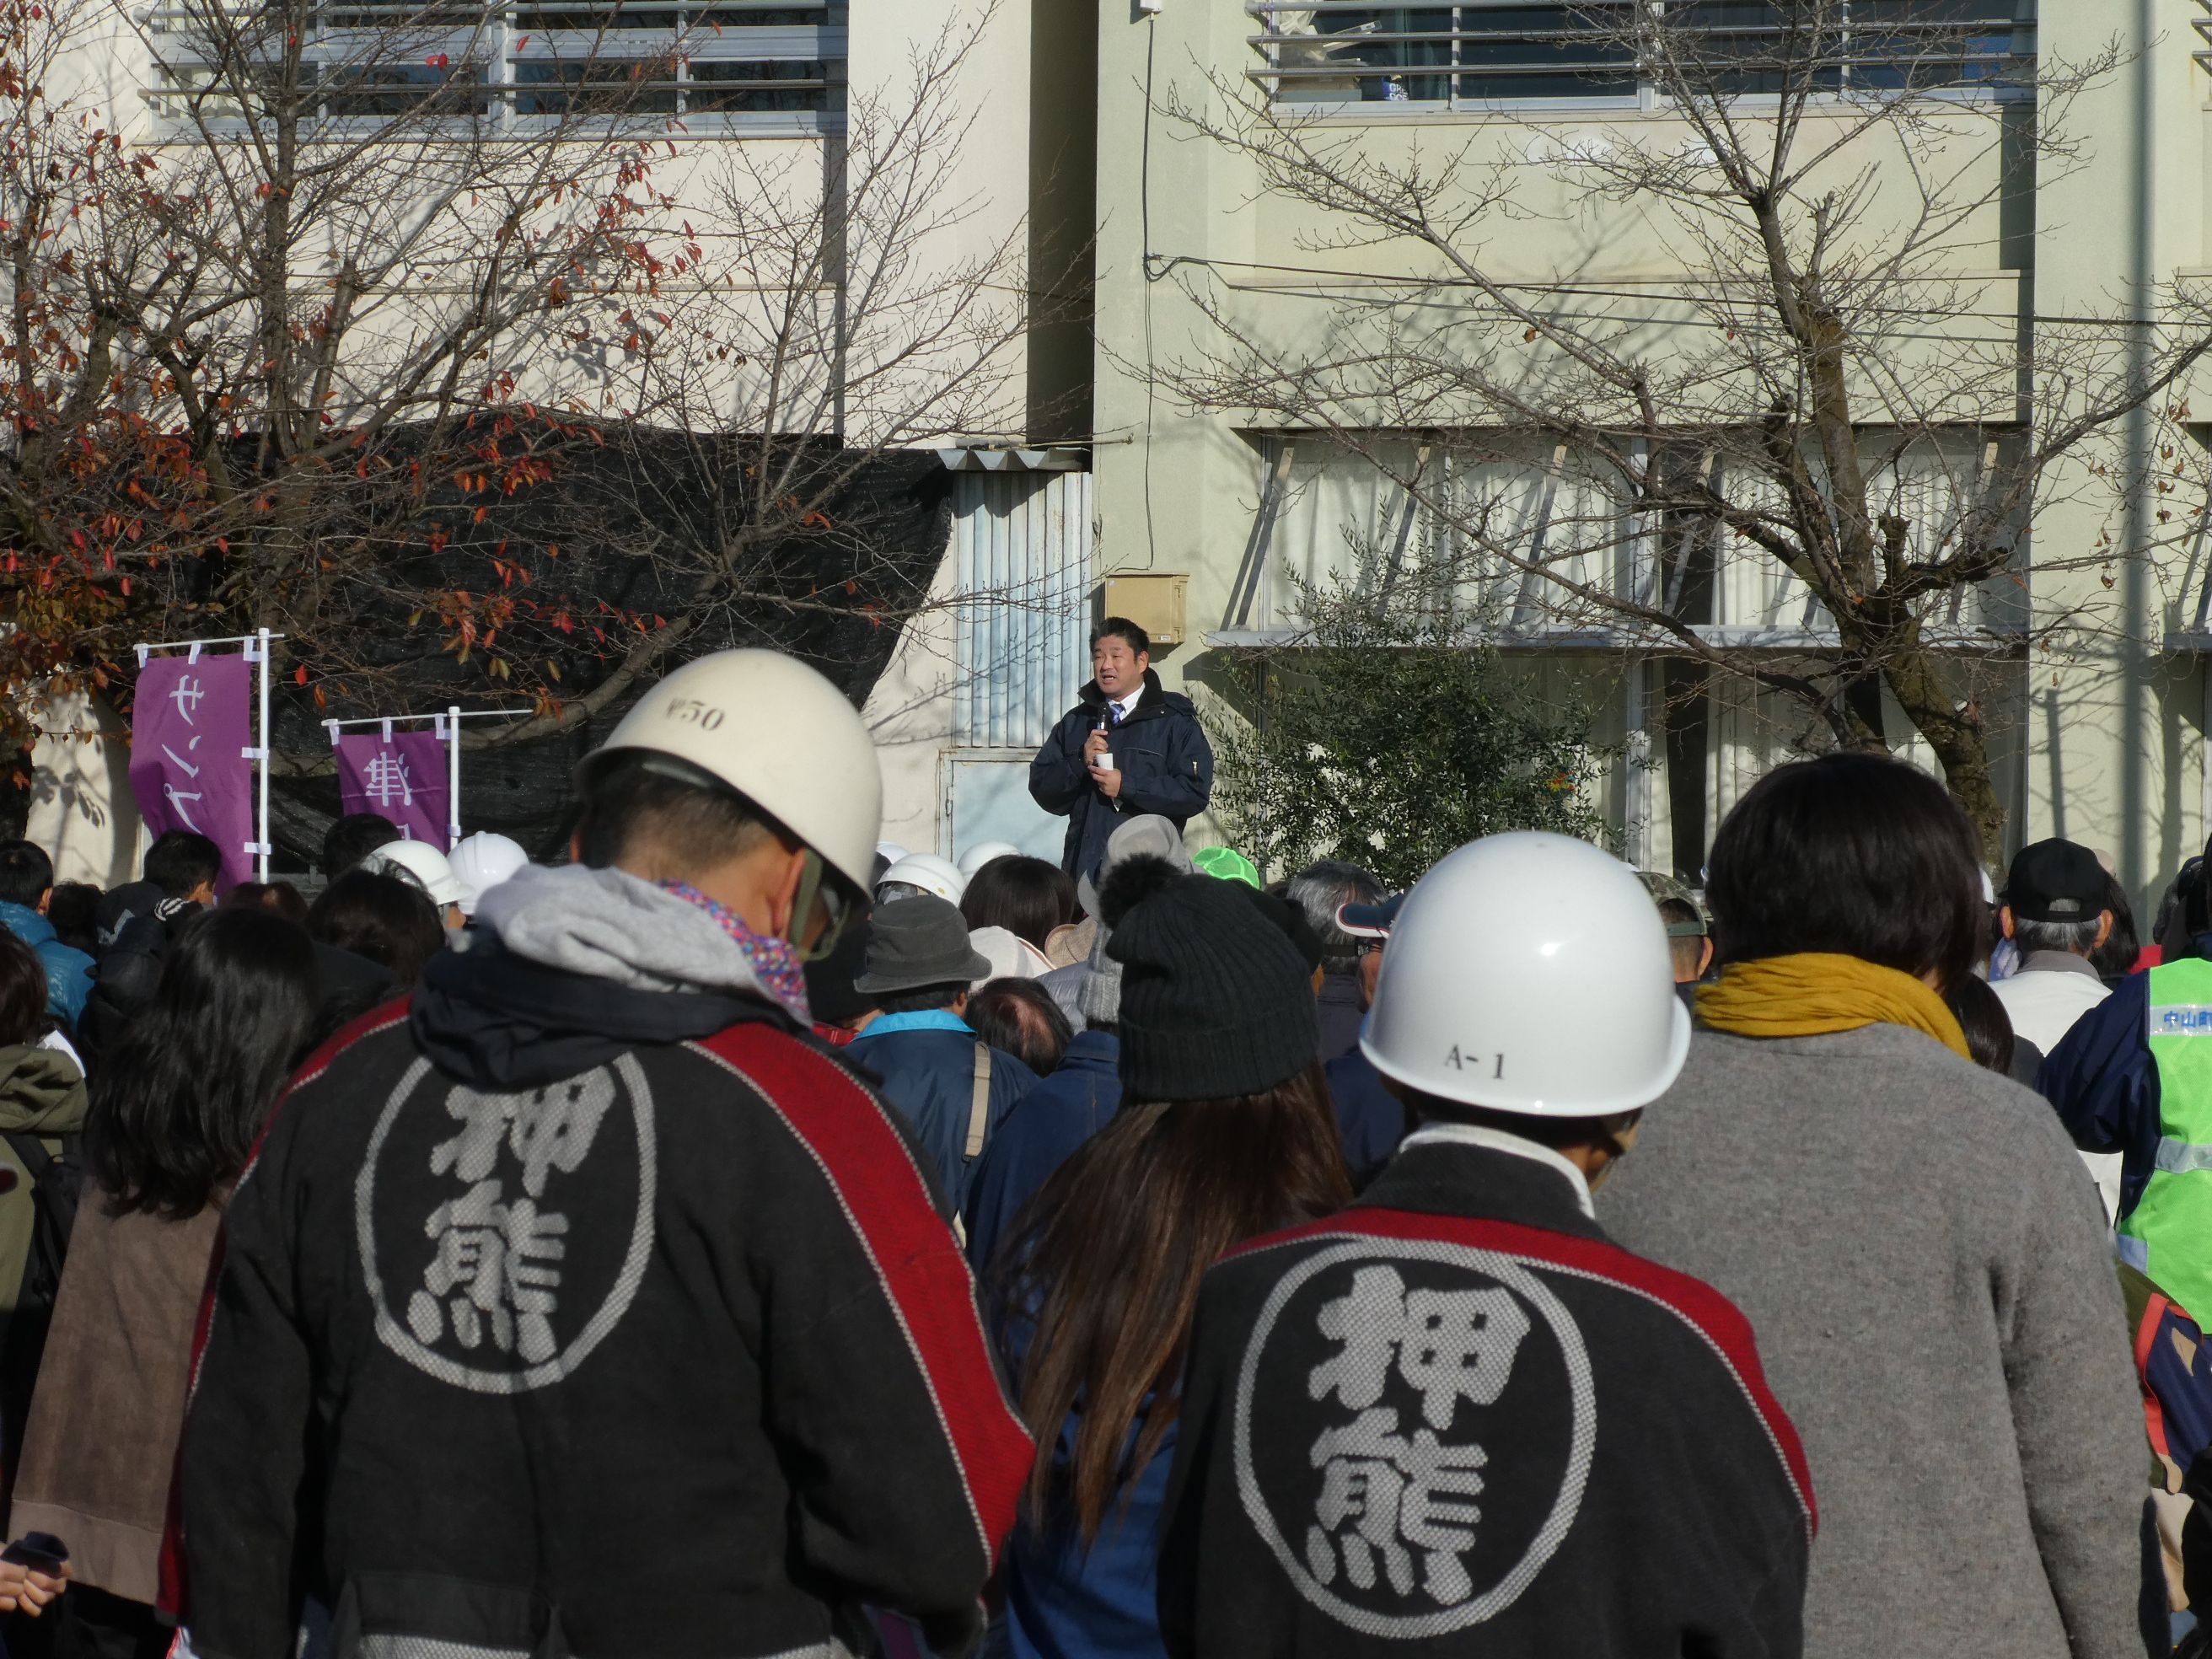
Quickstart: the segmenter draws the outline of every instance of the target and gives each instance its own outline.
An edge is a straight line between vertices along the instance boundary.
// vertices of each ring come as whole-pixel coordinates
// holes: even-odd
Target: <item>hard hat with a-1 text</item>
[[[641,696],[605,743],[580,763],[577,782],[586,791],[625,760],[672,759],[672,774],[726,786],[775,820],[860,893],[867,892],[881,817],[882,778],[875,745],[859,713],[830,680],[795,657],[749,647],[714,653],[681,666]]]
[[[1518,832],[1487,837],[1457,848],[1429,871],[1410,892],[1395,918],[1361,1040],[1362,1052],[1387,1077],[1426,1095],[1503,1113],[1557,1117],[1601,1117],[1644,1107],[1672,1085],[1687,1055],[1692,1024],[1675,989],[1666,927],[1636,872],[1590,844],[1554,834]]]

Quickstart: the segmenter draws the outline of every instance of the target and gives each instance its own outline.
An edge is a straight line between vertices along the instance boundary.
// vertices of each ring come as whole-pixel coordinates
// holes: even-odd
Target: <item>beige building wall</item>
[[[1193,633],[1232,631],[1235,589],[1260,505],[1267,462],[1257,436],[1231,416],[1193,412],[1146,371],[1205,357],[1212,335],[1185,289],[1199,284],[1255,339],[1298,339],[1359,284],[1335,273],[1418,270],[1402,249],[1328,246],[1332,228],[1313,210],[1265,191],[1255,172],[1173,118],[1176,102],[1219,107],[1208,76],[1235,79],[1259,64],[1248,41],[1260,25],[1242,6],[1168,3],[1157,13],[1109,5],[1099,17],[1099,218],[1096,482],[1101,574],[1124,568],[1188,571]],[[2038,624],[2068,623],[2052,649],[2017,667],[1991,737],[2001,786],[2014,805],[2011,844],[2059,830],[2112,853],[2145,915],[2164,882],[2212,830],[2212,787],[2203,763],[2209,689],[2195,654],[2167,650],[2167,636],[2195,606],[2205,557],[2180,531],[2205,508],[2201,448],[2169,496],[2146,484],[2136,540],[2164,536],[2153,556],[2100,569],[2045,570],[2128,531],[2127,508],[2106,475],[2058,478],[2033,519],[2028,586]],[[2135,0],[2093,7],[2043,0],[2039,49],[2045,61],[2090,59],[2114,37],[2141,54],[2076,105],[2069,125],[2085,143],[2084,165],[2030,197],[1991,203],[1954,240],[1964,307],[2017,338],[2023,319],[2104,313],[2150,287],[2212,274],[2206,224],[2212,81],[2191,58],[2197,0]],[[1637,204],[1581,213],[1545,180],[1547,148],[1600,142],[1614,125],[1650,134],[1665,114],[1563,111],[1525,118],[1408,111],[1369,103],[1321,130],[1388,155],[1468,153],[1515,164],[1536,215],[1495,226],[1485,250],[1492,268],[1535,283],[1571,276],[1661,289],[1680,273],[1675,228]],[[1758,772],[1789,756],[1805,723],[1765,717],[1737,688],[1723,688],[1711,702],[1715,752],[1702,778],[1707,831]],[[1660,744],[1649,773],[1615,775],[1607,803],[1638,861],[1668,860],[1669,778]],[[1911,212],[1911,187],[1875,133],[1835,158],[1839,179],[1864,164],[1896,180],[1895,212]],[[1170,684],[1206,685],[1220,659],[1200,638],[1159,663]],[[1619,657],[1583,662],[1591,684],[1620,696],[1624,739],[1635,738],[1626,663]],[[2147,420],[2102,461],[2149,465],[2160,441]],[[1945,340],[1899,339],[1893,366],[1909,380],[1915,352],[1949,349]],[[2212,432],[2212,392],[2196,393],[2196,437]],[[1994,421],[2040,412],[1993,407],[1970,412]],[[1910,731],[1893,708],[1892,738]]]
[[[924,295],[948,268],[1010,246],[1021,264],[1032,259],[1032,206],[1042,180],[1054,179],[1054,235],[1043,248],[1064,290],[1040,347],[1018,340],[987,375],[989,396],[973,400],[962,427],[929,441],[1019,442],[1049,420],[1055,439],[1087,432],[1087,410],[1078,407],[1088,375],[1087,259],[1071,279],[1068,248],[1089,222],[1091,94],[1096,32],[1089,0],[853,0],[848,9],[848,101],[896,100],[915,84],[917,61],[946,33],[978,32],[955,82],[932,86],[957,121],[938,233],[915,256],[906,280]],[[950,545],[922,614],[903,635],[867,713],[882,738],[888,790],[886,833],[934,848],[944,833],[941,754],[951,740],[953,689],[959,678],[951,614],[943,605],[952,581]],[[127,783],[127,745],[111,717],[97,743],[51,737],[37,748],[31,832],[71,874],[109,884],[133,875],[139,837]],[[711,248],[717,226],[701,208],[714,180],[754,171],[779,181],[801,206],[817,198],[845,142],[821,137],[690,137],[674,133],[669,155],[656,161],[655,183],[674,194]],[[107,123],[141,141],[158,137],[145,95],[152,69],[138,25],[152,10],[88,0],[83,25],[53,84],[98,103]],[[625,402],[637,388],[637,364],[580,365],[546,356],[536,395],[606,396]],[[410,311],[437,304],[436,283],[425,283],[392,310],[396,340]],[[745,398],[734,375],[724,387],[695,386],[693,398],[742,409]],[[92,719],[73,704],[53,710],[48,726],[58,734]],[[994,299],[1027,304],[1018,268]],[[700,300],[677,286],[660,301],[674,311]],[[866,441],[870,412],[854,410],[851,431]],[[950,371],[919,357],[914,373],[927,379]],[[905,295],[878,295],[886,311],[908,303]]]

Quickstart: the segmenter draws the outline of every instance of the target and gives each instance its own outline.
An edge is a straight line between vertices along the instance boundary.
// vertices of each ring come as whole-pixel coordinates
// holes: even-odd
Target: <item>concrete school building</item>
[[[1062,827],[1027,802],[1027,760],[1087,676],[1087,628],[1108,610],[1137,616],[1162,641],[1155,666],[1221,720],[1234,716],[1206,696],[1231,651],[1297,636],[1296,578],[1352,572],[1360,550],[1423,532],[1406,498],[1373,466],[1307,430],[1181,401],[1161,376],[1212,347],[1204,299],[1259,334],[1292,337],[1405,270],[1384,247],[1318,258],[1313,211],[1267,190],[1254,167],[1170,119],[1176,103],[1204,103],[1215,79],[1293,103],[1323,128],[1399,155],[1473,143],[1529,166],[1627,122],[1657,130],[1673,120],[1629,67],[1562,72],[1557,47],[1575,9],[1564,3],[1374,8],[1340,0],[1000,0],[969,143],[981,229],[1025,225],[1035,284],[1060,305],[1060,319],[1030,339],[1022,400],[989,430],[947,437],[951,538],[936,582],[866,705],[886,764],[886,838],[949,854],[992,838],[1056,857]],[[2112,853],[2142,906],[2212,830],[2206,467],[2212,390],[2183,392],[2194,414],[2126,427],[2121,465],[2150,467],[2177,433],[2187,450],[2136,504],[2062,476],[2021,535],[2014,568],[1967,598],[1960,638],[1978,654],[2009,845],[2058,832]],[[2035,98],[1984,86],[1986,64],[2083,63],[2118,38],[2121,61],[2067,112],[2081,165],[1996,194],[1953,241],[1958,283],[1971,294],[1958,332],[2033,364],[2042,336],[2072,318],[2111,317],[2118,326],[2170,285],[2212,282],[2212,76],[2198,60],[2203,0],[1955,0],[1942,15],[1975,24],[1958,72],[1928,86],[1929,111],[2010,97],[2004,119],[2040,118]],[[1607,738],[1625,755],[1593,786],[1634,862],[1695,874],[1718,819],[1761,772],[1823,740],[1802,712],[1741,676],[1712,672],[1686,697],[1667,656],[1602,629],[1528,627],[1500,641],[1522,672],[1602,698]],[[1724,543],[1691,624],[1723,654],[1817,657],[1833,635],[1787,572]],[[1504,444],[1482,478],[1509,532],[1536,540],[1565,515],[1604,515],[1570,460]],[[1486,254],[1534,286],[1593,270],[1589,227],[1534,219],[1491,239]],[[1938,443],[1899,467],[1892,497],[1923,521],[1953,514],[1983,446]],[[1689,273],[1662,241],[1610,229],[1597,240],[1607,285],[1662,294]],[[856,2],[840,15],[849,77],[927,21]],[[2020,408],[1974,416],[2030,427],[2044,415],[2029,372]],[[1910,179],[1879,174],[1877,208],[1908,212]],[[1899,750],[1933,765],[1893,706],[1884,726]],[[2105,564],[2099,547],[2155,537],[2152,556]],[[1418,452],[1419,434],[1376,433],[1369,447]],[[92,793],[79,778],[41,802]],[[818,143],[793,131],[756,141]]]
[[[1168,641],[1155,665],[1218,720],[1235,715],[1207,696],[1229,652],[1297,638],[1298,582],[1324,581],[1436,532],[1370,455],[1403,473],[1420,465],[1418,432],[1365,434],[1364,457],[1308,428],[1182,401],[1162,380],[1218,349],[1212,309],[1254,340],[1301,339],[1417,267],[1388,244],[1323,248],[1335,227],[1268,185],[1255,165],[1175,118],[1177,106],[1218,107],[1224,86],[1293,105],[1322,141],[1351,139],[1385,159],[1455,149],[1545,171],[1546,161],[1620,130],[1680,128],[1631,65],[1582,64],[1559,45],[1574,24],[1565,4],[1388,9],[1273,0],[1138,0],[1097,8],[1094,394],[1087,550],[1063,540],[1067,559],[1087,556],[1087,617],[1121,611]],[[1974,662],[2011,848],[2056,833],[2110,852],[2145,916],[2171,873],[2212,834],[2212,557],[2206,534],[2212,399],[2202,371],[2097,454],[2052,470],[2007,571],[1951,606],[1951,649]],[[2118,351],[2170,291],[2212,284],[2212,4],[2204,0],[1964,0],[1929,13],[1972,28],[1948,72],[1916,65],[1929,118],[1978,127],[2055,118],[2022,69],[2085,64],[2116,45],[2117,62],[2063,112],[2080,163],[2009,180],[1995,143],[1960,188],[1988,195],[1946,251],[1963,302],[1950,337],[1894,343],[1904,374],[1917,351],[1996,349],[2020,368],[2013,406],[1974,410],[1893,463],[1882,503],[1926,527],[1955,519],[1999,440],[2053,417],[2033,367],[2063,330],[2101,319]],[[1522,617],[1493,636],[1516,672],[1600,699],[1617,759],[1594,785],[1629,859],[1695,878],[1720,817],[1764,770],[1827,741],[1804,708],[1739,675],[1672,659],[1625,629]],[[1027,818],[1021,763],[1083,678],[1081,624],[979,605],[936,646],[961,689],[949,714],[933,710],[908,752],[937,754],[933,793],[894,774],[899,841],[951,852],[991,834],[1053,855],[1058,825]],[[1721,538],[1687,622],[1726,661],[1818,661],[1834,630],[1792,575],[1744,542]],[[1608,289],[1662,296],[1695,273],[1626,210],[1595,223],[1534,214],[1482,241],[1492,270],[1532,288],[1601,279]],[[1507,535],[1532,548],[1562,519],[1593,523],[1613,509],[1571,459],[1500,437],[1475,479]],[[1018,571],[1040,592],[1051,562],[1030,553],[1045,495],[1000,473],[999,505],[957,526],[947,592],[981,592],[993,572]],[[1917,201],[1907,170],[1875,170],[1869,242]],[[1883,727],[1899,753],[1941,770],[1892,700]],[[1879,33],[1850,70],[1880,86],[1901,70]],[[1636,578],[1627,558],[1583,574],[1624,584]],[[2133,493],[2098,480],[2141,473]]]
[[[1528,49],[1530,35],[1566,27],[1569,7],[1462,5],[1404,12],[1141,2],[1100,9],[1096,496],[1100,574],[1183,574],[1188,634],[1161,667],[1170,683],[1207,683],[1218,653],[1295,633],[1293,574],[1313,580],[1357,562],[1345,532],[1373,548],[1405,535],[1411,506],[1374,467],[1313,435],[1178,405],[1144,370],[1206,353],[1213,335],[1195,294],[1261,340],[1319,330],[1321,313],[1395,275],[1389,246],[1332,247],[1315,210],[1270,191],[1249,161],[1190,136],[1164,112],[1209,98],[1208,79],[1240,81],[1307,106],[1322,137],[1356,137],[1376,154],[1441,155],[1462,144],[1542,170],[1541,137],[1570,149],[1625,123],[1669,123],[1635,74],[1560,73],[1558,51]],[[2212,833],[2212,622],[2208,603],[2204,447],[2212,438],[2212,401],[2199,374],[2178,426],[2194,450],[2160,473],[2149,420],[2119,434],[2168,491],[2143,490],[2137,527],[2114,495],[2059,476],[2022,537],[2014,570],[1967,599],[2001,691],[1989,713],[2011,846],[2058,833],[2111,852],[2141,906]],[[1971,51],[1989,59],[2084,64],[2117,36],[2124,59],[2067,112],[2082,165],[1995,198],[1955,239],[1953,256],[1973,315],[1959,325],[2030,360],[2051,319],[2128,313],[2161,286],[2212,280],[2212,76],[2197,55],[2212,23],[2199,0],[1969,0],[1940,15],[1976,22]],[[1662,707],[1665,659],[1587,628],[1531,628],[1501,642],[1529,674],[1569,676],[1605,697],[1629,756],[1601,787],[1631,860],[1694,877],[1717,821],[1760,773],[1820,739],[1805,714],[1744,679],[1714,674],[1693,708]],[[1687,270],[1624,210],[1619,225],[1527,217],[1481,239],[1485,260],[1532,285],[1597,274],[1609,287],[1662,294]],[[1824,621],[1786,572],[1738,541],[1721,546],[1698,631],[1729,650],[1818,653]],[[1536,452],[1490,479],[1498,508],[1532,538],[1583,484]],[[1906,512],[1940,518],[1962,467],[1907,461],[1895,486]],[[2160,538],[2154,557],[2105,567],[2084,555],[2136,529]],[[1877,174],[1874,216],[1912,211],[1912,181],[1901,170]],[[1998,98],[1970,61],[1929,102]],[[1932,768],[1932,759],[1893,703],[1885,724],[1893,746]],[[2048,414],[2030,398],[2008,416],[2031,428]],[[1482,74],[1437,73],[1437,64],[1485,64]],[[2042,118],[2031,94],[2009,118]]]
[[[955,75],[938,81],[945,125],[962,136],[933,191],[935,226],[901,268],[913,293],[871,293],[878,314],[924,307],[945,272],[1016,249],[1042,295],[1032,330],[993,356],[985,393],[962,399],[962,431],[878,434],[854,411],[845,427],[855,443],[945,444],[952,514],[964,523],[1007,510],[1006,465],[1052,495],[1060,526],[1082,526],[1083,557],[1056,559],[1030,605],[1073,619],[1087,601],[1089,499],[1080,445],[1035,441],[1088,436],[1091,358],[1087,288],[1094,136],[1095,26],[1068,27],[1069,0],[688,0],[678,6],[459,0],[294,0],[306,6],[305,76],[331,89],[322,115],[350,138],[453,80],[473,89],[458,143],[538,137],[573,115],[586,81],[645,79],[633,106],[656,119],[656,176],[714,243],[720,228],[696,201],[746,177],[794,182],[793,221],[850,223],[869,107],[895,104],[941,40],[975,37]],[[64,0],[96,21],[70,40],[59,91],[86,94],[127,141],[163,150],[239,138],[246,124],[191,102],[213,72],[194,65],[196,0],[128,8],[102,0]],[[39,707],[27,833],[53,854],[59,878],[111,884],[131,877],[146,838],[127,781],[127,726],[102,700],[68,695]],[[954,701],[939,672],[959,657],[957,641],[934,655],[940,611],[918,617],[901,668],[885,678],[873,707],[896,789],[934,824]],[[936,740],[917,751],[900,737],[915,701],[932,707]],[[805,198],[809,179],[825,195],[847,191],[842,214]],[[878,404],[901,408],[879,375],[870,387]],[[994,591],[1018,596],[1022,584],[1009,572]],[[437,137],[418,117],[405,142]],[[948,556],[938,598],[963,567]]]

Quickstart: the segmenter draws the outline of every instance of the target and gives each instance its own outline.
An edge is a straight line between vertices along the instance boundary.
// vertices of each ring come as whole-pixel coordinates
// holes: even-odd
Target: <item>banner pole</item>
[[[447,710],[449,750],[448,757],[449,784],[449,853],[457,845],[463,834],[460,803],[461,773],[460,724],[462,711],[459,705],[450,705]]]
[[[270,813],[270,630],[264,626],[256,630],[258,650],[258,807],[257,847],[257,880],[264,884],[269,880],[271,846]]]

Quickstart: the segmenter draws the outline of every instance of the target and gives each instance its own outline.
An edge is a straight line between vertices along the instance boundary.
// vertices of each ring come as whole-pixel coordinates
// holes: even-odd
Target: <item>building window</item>
[[[1278,633],[1302,627],[1306,594],[1334,586],[1431,609],[1528,647],[1628,645],[1638,630],[1607,599],[1632,599],[1705,630],[1714,645],[1822,644],[1834,631],[1823,605],[1797,576],[1756,545],[1704,515],[1670,512],[1654,520],[1639,517],[1623,496],[1623,480],[1565,448],[1495,432],[1370,434],[1353,449],[1317,434],[1258,436],[1255,510],[1231,630]],[[1868,428],[1862,439],[1872,510],[1905,520],[1910,558],[1936,563],[1954,550],[1967,514],[1996,476],[2002,441],[1965,428],[1902,442],[1892,430]],[[2020,586],[2002,577],[1947,594],[1927,622],[1936,631],[2013,635],[2025,621]],[[1686,443],[1671,464],[1692,470],[1732,503],[1784,516],[1778,487],[1763,475],[1733,476],[1726,456]],[[1807,458],[1816,479],[1825,475],[1816,455]]]
[[[630,3],[626,0],[570,0],[488,7],[459,0],[349,0],[248,9],[222,0],[185,0],[155,14],[153,109],[167,137],[244,125],[290,103],[314,120],[359,125],[428,118],[449,120],[478,136],[526,136],[584,115],[648,119],[694,133],[825,134],[844,130],[847,21],[842,0],[699,0],[698,3]],[[288,67],[287,36],[297,33],[298,58]]]
[[[1655,84],[1627,34],[1638,3],[1659,9],[1678,27],[1686,27],[1712,64],[1717,89],[1744,96],[1780,90],[1780,63],[1803,60],[1804,46],[1790,40],[1792,7],[1756,0],[1573,0],[1568,4],[1498,0],[1416,9],[1383,9],[1340,0],[1247,0],[1259,29],[1252,41],[1263,63],[1249,73],[1284,105],[1377,104],[1474,109],[1554,104],[1633,107],[1656,101]],[[2029,93],[2021,68],[2035,53],[2033,0],[1849,0],[1840,9],[1843,32],[1819,76],[1822,88],[1836,92]]]

